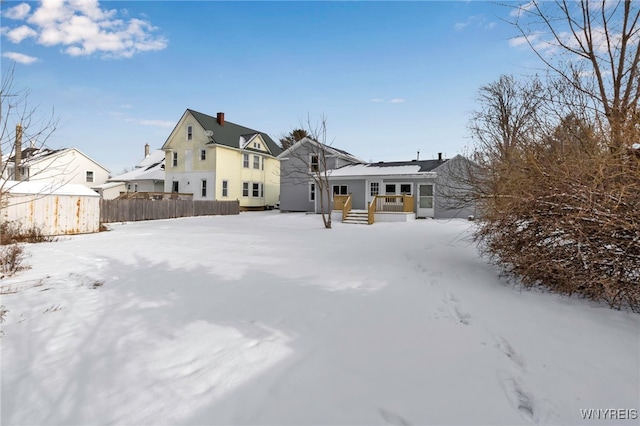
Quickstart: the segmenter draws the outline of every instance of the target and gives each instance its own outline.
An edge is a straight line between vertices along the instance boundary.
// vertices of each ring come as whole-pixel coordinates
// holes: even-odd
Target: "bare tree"
[[[300,133],[307,135],[289,147],[285,152],[287,157],[282,159],[288,163],[281,166],[281,180],[285,179],[297,185],[313,185],[315,202],[319,203],[319,208],[325,228],[330,229],[332,225],[331,218],[331,186],[329,182],[329,172],[332,168],[329,163],[334,156],[335,150],[327,142],[327,119],[324,115],[314,124],[309,116]]]
[[[25,163],[27,159],[22,158],[22,144],[28,141],[30,148],[39,149],[44,147],[48,139],[56,131],[57,121],[52,114],[48,118],[39,114],[38,110],[29,103],[29,91],[17,87],[14,81],[15,64],[11,64],[0,82],[0,209],[8,206],[9,201],[6,192],[12,184],[10,179],[21,179],[21,165]],[[57,164],[53,167],[61,168],[56,173],[62,174],[66,173],[65,164]],[[31,180],[39,178],[37,173],[27,177]],[[51,185],[60,186],[60,182]]]
[[[575,91],[591,98],[594,106],[595,120],[607,124],[610,151],[618,155],[625,151],[634,142],[628,136],[638,134],[638,127],[640,92],[640,9],[636,0],[612,1],[608,0],[552,1],[533,0],[516,8],[512,14],[516,17],[514,23],[524,40],[549,69],[572,86]]]

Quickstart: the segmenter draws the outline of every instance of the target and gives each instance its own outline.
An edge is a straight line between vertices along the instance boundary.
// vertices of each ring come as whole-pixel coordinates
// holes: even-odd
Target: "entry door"
[[[418,210],[417,217],[434,217],[434,205],[433,184],[418,184]]]
[[[381,181],[377,181],[373,180],[375,181],[369,181],[368,183],[367,194],[367,204],[369,204],[373,199],[375,195],[378,195],[383,194],[382,187],[382,183]]]

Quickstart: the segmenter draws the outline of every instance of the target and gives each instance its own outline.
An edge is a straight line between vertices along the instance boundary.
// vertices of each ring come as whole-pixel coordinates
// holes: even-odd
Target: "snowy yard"
[[[63,238],[57,242],[26,246],[33,268],[1,282],[4,293],[1,302],[8,310],[3,326],[1,370],[1,425],[146,424],[375,425],[496,424],[612,424],[611,420],[582,420],[581,409],[618,409],[629,418],[640,408],[640,315],[616,311],[581,300],[533,291],[523,291],[499,278],[495,269],[482,260],[470,238],[471,223],[461,220],[444,221],[422,220],[409,223],[376,223],[372,227],[334,223],[334,230],[323,230],[320,216],[261,212],[221,217],[204,217],[112,225],[112,232]],[[638,419],[625,419],[614,424],[638,424]]]

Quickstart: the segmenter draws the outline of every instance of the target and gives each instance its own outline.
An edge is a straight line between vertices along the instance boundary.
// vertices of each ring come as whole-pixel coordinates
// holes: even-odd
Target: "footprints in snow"
[[[378,411],[382,418],[389,424],[399,426],[411,426],[411,423],[409,422],[401,416],[391,411],[381,408]]]
[[[528,391],[522,380],[522,375],[526,370],[526,364],[524,358],[517,352],[506,338],[501,337],[496,340],[496,348],[500,350],[510,361],[512,367],[510,372],[502,370],[498,370],[498,379],[510,404],[515,408],[526,421],[533,423],[553,423],[556,417],[554,408],[550,402],[542,400],[537,400],[530,391]]]
[[[435,316],[437,318],[445,318],[457,323],[465,325],[469,325],[471,317],[471,315],[466,312],[462,309],[458,300],[454,295],[450,293],[446,293],[445,297],[442,299],[442,303],[437,309]]]

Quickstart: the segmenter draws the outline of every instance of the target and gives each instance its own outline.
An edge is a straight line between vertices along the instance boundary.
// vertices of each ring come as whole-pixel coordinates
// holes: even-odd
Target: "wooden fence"
[[[101,200],[100,205],[100,223],[106,223],[163,219],[209,215],[235,215],[239,214],[239,201],[187,200],[172,200],[168,199],[160,200],[138,199],[126,199],[124,200]]]

